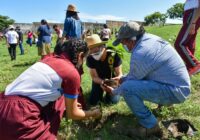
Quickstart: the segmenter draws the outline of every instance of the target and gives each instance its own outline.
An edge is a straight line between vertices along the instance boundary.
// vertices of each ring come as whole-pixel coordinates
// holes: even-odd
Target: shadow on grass
[[[97,120],[74,121],[73,122],[70,126],[65,126],[68,127],[68,128],[59,132],[62,138],[61,139],[61,140],[70,139],[92,140],[102,140],[106,139],[113,140],[120,139],[129,140],[133,139],[138,140],[136,139],[141,140],[141,138],[135,137],[132,136],[128,133],[130,129],[137,128],[138,126],[137,120],[136,119],[133,114],[129,114],[125,115],[126,114],[120,114],[117,112],[109,112],[104,115],[103,115],[101,119]],[[159,138],[153,136],[148,140],[154,140],[159,139]]]
[[[38,61],[30,61],[32,62],[27,62],[16,64],[13,65],[13,67],[21,67],[30,66],[37,62]]]

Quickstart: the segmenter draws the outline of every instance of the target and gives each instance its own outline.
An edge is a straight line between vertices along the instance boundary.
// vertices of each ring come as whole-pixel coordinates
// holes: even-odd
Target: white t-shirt
[[[103,40],[104,38],[109,39],[110,38],[111,30],[108,28],[104,28],[101,33],[102,35]]]
[[[61,30],[63,29],[59,29],[59,34],[57,34],[58,36],[58,38],[62,38],[63,31]]]
[[[37,102],[42,106],[43,106],[47,105],[50,101],[54,101],[60,97],[61,95],[61,91],[60,93],[61,87],[62,79],[51,67],[46,64],[41,62],[37,62],[25,71],[16,79],[10,84],[6,87],[5,94],[6,95],[23,95],[32,99]]]
[[[12,30],[13,31],[9,30],[5,35],[9,44],[17,44],[18,42],[19,35],[18,35],[16,31]]]
[[[184,11],[192,9],[200,7],[199,6],[199,0],[186,0],[184,8]]]

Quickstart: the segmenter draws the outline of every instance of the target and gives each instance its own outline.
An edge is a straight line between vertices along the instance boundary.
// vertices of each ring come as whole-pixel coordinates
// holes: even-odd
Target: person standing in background
[[[75,5],[71,4],[69,4],[67,10],[66,14],[66,18],[64,24],[63,38],[69,39],[72,38],[76,38],[80,39],[82,38],[83,30],[82,23],[78,15],[78,11],[76,9]]]
[[[19,36],[15,30],[14,31],[14,26],[13,25],[9,25],[9,28],[7,29],[9,29],[5,35],[6,37],[6,41],[8,48],[9,53],[11,58],[11,62],[13,60],[16,60],[16,48],[18,41]]]
[[[27,35],[27,39],[26,43],[30,45],[31,48],[32,45],[32,41],[33,35],[32,31],[29,30]]]
[[[195,41],[197,34],[197,32],[200,26],[200,0],[186,0],[184,7],[183,24],[181,29],[179,33],[175,42],[175,48],[184,61],[185,63],[190,76],[200,72],[200,63],[194,55],[195,55],[195,50],[196,44],[195,46]]]
[[[42,58],[46,55],[51,53],[50,49],[51,43],[51,30],[46,20],[44,19],[42,19],[41,22],[41,24],[39,28],[38,29],[38,40],[37,44],[38,48],[38,56],[39,54]]]
[[[100,35],[102,41],[108,41],[111,37],[111,31],[105,23],[103,26],[104,27],[101,32]]]
[[[58,42],[62,37],[63,32],[61,28],[56,24],[55,25],[54,23],[53,28],[57,35],[57,39],[56,43],[58,43]]]
[[[17,26],[16,29],[17,34],[18,32],[19,40],[19,45],[20,51],[20,55],[24,55],[23,41],[23,34],[20,28],[20,26]]]

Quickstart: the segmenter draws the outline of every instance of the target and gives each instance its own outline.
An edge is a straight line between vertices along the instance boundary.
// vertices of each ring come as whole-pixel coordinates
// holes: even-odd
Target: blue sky
[[[4,15],[8,16],[14,20],[19,23],[27,23],[38,22],[42,19],[45,19],[50,22],[56,22],[63,23],[65,18],[65,12],[68,4],[76,4],[78,11],[80,11],[79,15],[82,21],[103,22],[107,19],[112,20],[128,21],[130,20],[143,21],[145,16],[157,11],[163,13],[164,13],[172,6],[177,3],[182,3],[186,0],[122,0],[97,0],[99,1],[91,0],[2,0],[0,6],[0,15]],[[178,22],[174,21],[168,20],[168,22]]]

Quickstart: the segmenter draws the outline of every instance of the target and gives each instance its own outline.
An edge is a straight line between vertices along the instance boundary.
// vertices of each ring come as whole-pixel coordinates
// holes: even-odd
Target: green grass
[[[108,106],[103,105],[103,113],[107,114],[110,112],[117,112],[118,116],[114,119],[110,118],[103,126],[99,131],[89,130],[85,128],[70,120],[63,119],[59,131],[66,139],[89,140],[97,139],[108,140],[120,139],[129,140],[130,138],[124,135],[119,133],[115,133],[115,130],[119,130],[122,132],[126,130],[126,127],[131,127],[136,125],[136,120],[134,116],[130,111],[125,102],[121,99],[120,103],[116,105],[112,105]],[[10,83],[25,70],[34,63],[41,58],[37,55],[37,46],[30,47],[24,43],[25,51],[25,55],[19,55],[19,46],[17,49],[17,61],[11,61],[4,41],[0,43],[0,91],[4,91],[6,86]],[[163,107],[161,112],[159,112],[158,117],[163,120],[171,119],[176,118],[187,119],[192,122],[197,129],[200,130],[200,105],[199,107],[200,99],[200,74],[194,76],[191,78],[192,84],[192,93],[189,99],[185,102],[183,104],[175,105],[173,110]],[[157,27],[156,26],[150,27],[146,27],[146,31],[157,35],[169,41],[173,44],[174,39],[180,29],[180,25],[169,25],[171,26]],[[87,68],[84,64],[84,74],[82,77],[82,86],[85,94],[87,98],[91,88],[91,79]],[[129,71],[130,54],[124,52],[123,63],[123,72],[126,73]],[[200,60],[200,34],[197,37],[197,46],[196,55]],[[146,102],[147,106],[152,109],[157,105],[150,103]],[[191,139],[200,139],[200,131]],[[55,46],[55,39],[54,41],[52,46]],[[184,137],[184,139],[189,139],[191,138]],[[111,45],[111,41],[107,44]],[[149,139],[154,139],[153,137]]]

